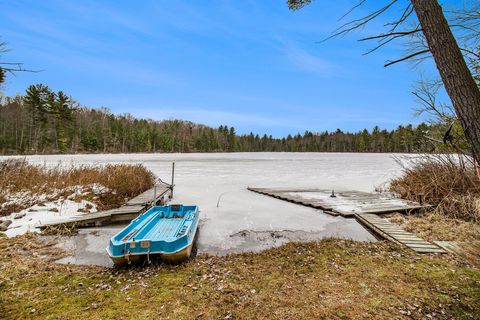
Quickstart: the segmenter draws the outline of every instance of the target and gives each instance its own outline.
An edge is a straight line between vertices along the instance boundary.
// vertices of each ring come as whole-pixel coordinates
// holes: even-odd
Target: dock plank
[[[380,218],[377,215],[369,213],[358,213],[354,215],[360,223],[361,223],[377,234],[386,239],[399,244],[413,250],[418,253],[446,253],[446,251],[437,245],[426,241],[420,238],[415,235],[404,230],[401,227]]]
[[[171,190],[168,186],[157,186],[155,199],[154,196],[154,187],[133,198],[126,202],[125,204],[118,208],[93,213],[83,214],[65,219],[40,225],[39,228],[43,229],[51,227],[72,226],[82,227],[83,226],[96,226],[116,222],[129,221],[145,211],[154,204],[158,202],[164,201],[166,197],[170,194]]]
[[[464,249],[461,244],[461,243],[454,241],[435,241],[434,243],[447,251],[454,254],[462,256],[463,254],[464,256]]]
[[[428,206],[414,202],[396,198],[388,195],[355,191],[345,191],[335,192],[335,197],[330,197],[332,190],[312,189],[290,189],[260,188],[248,187],[247,189],[254,192],[297,204],[324,210],[327,214],[340,215],[344,217],[353,217],[357,213],[375,213],[377,214],[395,212],[411,212]]]

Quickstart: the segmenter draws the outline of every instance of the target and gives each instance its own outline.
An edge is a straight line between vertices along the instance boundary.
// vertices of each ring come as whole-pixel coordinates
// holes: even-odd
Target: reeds
[[[435,207],[434,213],[447,217],[469,221],[480,222],[480,180],[475,171],[474,167],[471,163],[461,160],[455,155],[441,154],[443,155],[427,155],[419,159],[412,160],[408,160],[407,165],[404,165],[404,174],[399,178],[392,181],[390,187],[391,191],[396,192],[403,198],[414,201],[418,201],[418,194],[422,193],[425,201]]]
[[[152,186],[154,179],[153,173],[140,164],[119,164],[95,165],[66,166],[61,164],[51,167],[32,164],[24,159],[11,159],[0,162],[0,204],[6,201],[8,195],[17,192],[26,192],[30,194],[50,194],[64,189],[65,197],[69,195],[69,187],[82,186],[90,187],[97,186],[106,188],[107,192],[103,192],[91,199],[103,210],[119,206],[124,203],[126,199],[131,198],[147,190]],[[6,211],[19,210],[10,206]],[[9,212],[0,212],[4,214]]]

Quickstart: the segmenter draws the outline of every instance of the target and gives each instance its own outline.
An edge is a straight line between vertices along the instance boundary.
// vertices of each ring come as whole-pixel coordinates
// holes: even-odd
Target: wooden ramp
[[[375,214],[361,213],[356,213],[355,216],[358,221],[381,237],[401,245],[408,247],[418,253],[447,253],[444,249],[435,244],[430,243],[418,237],[411,233],[404,230],[399,226],[379,217]]]
[[[311,189],[283,189],[257,188],[249,187],[248,190],[268,196],[302,205],[320,209],[329,214],[337,216],[352,217],[357,213],[372,213],[409,212],[417,210],[426,206],[418,203],[396,198],[392,196],[375,193],[369,193],[357,191],[341,191],[335,192],[335,197],[331,197],[333,190]]]
[[[38,227],[42,229],[60,227],[69,227],[73,226],[77,227],[88,226],[97,226],[117,222],[132,220],[151,206],[158,203],[163,203],[166,201],[166,197],[170,195],[172,190],[171,186],[161,185],[150,189],[141,194],[136,197],[131,199],[121,207],[115,209],[87,214],[83,214],[72,217],[66,220],[60,220],[55,222],[44,224]]]
[[[434,241],[434,243],[448,252],[451,253],[461,256],[464,256],[465,252],[464,248],[463,248],[462,244],[456,241]]]

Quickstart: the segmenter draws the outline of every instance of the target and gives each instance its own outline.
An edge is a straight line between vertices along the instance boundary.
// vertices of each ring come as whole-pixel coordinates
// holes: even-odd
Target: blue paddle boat
[[[198,206],[187,206],[175,204],[166,206],[154,206],[130,222],[130,224],[111,238],[107,252],[114,263],[118,265],[140,261],[145,258],[150,262],[150,256],[155,255],[160,255],[161,259],[173,262],[177,262],[188,259],[191,255],[193,246],[196,239],[199,217]]]

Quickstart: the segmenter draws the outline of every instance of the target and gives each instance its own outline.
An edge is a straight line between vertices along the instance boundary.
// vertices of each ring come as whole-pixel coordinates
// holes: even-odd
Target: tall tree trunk
[[[480,91],[475,82],[473,77],[468,68],[462,54],[443,13],[442,9],[437,0],[411,0],[430,50],[442,79],[443,83],[462,126],[466,136],[472,147],[473,155],[477,162],[480,163]]]
[[[15,120],[15,150],[14,150],[17,154],[18,152],[18,117],[16,117]]]
[[[19,153],[23,152],[23,142],[24,132],[24,128],[22,124],[22,127],[20,137],[19,150],[18,148],[19,152],[18,150]]]

